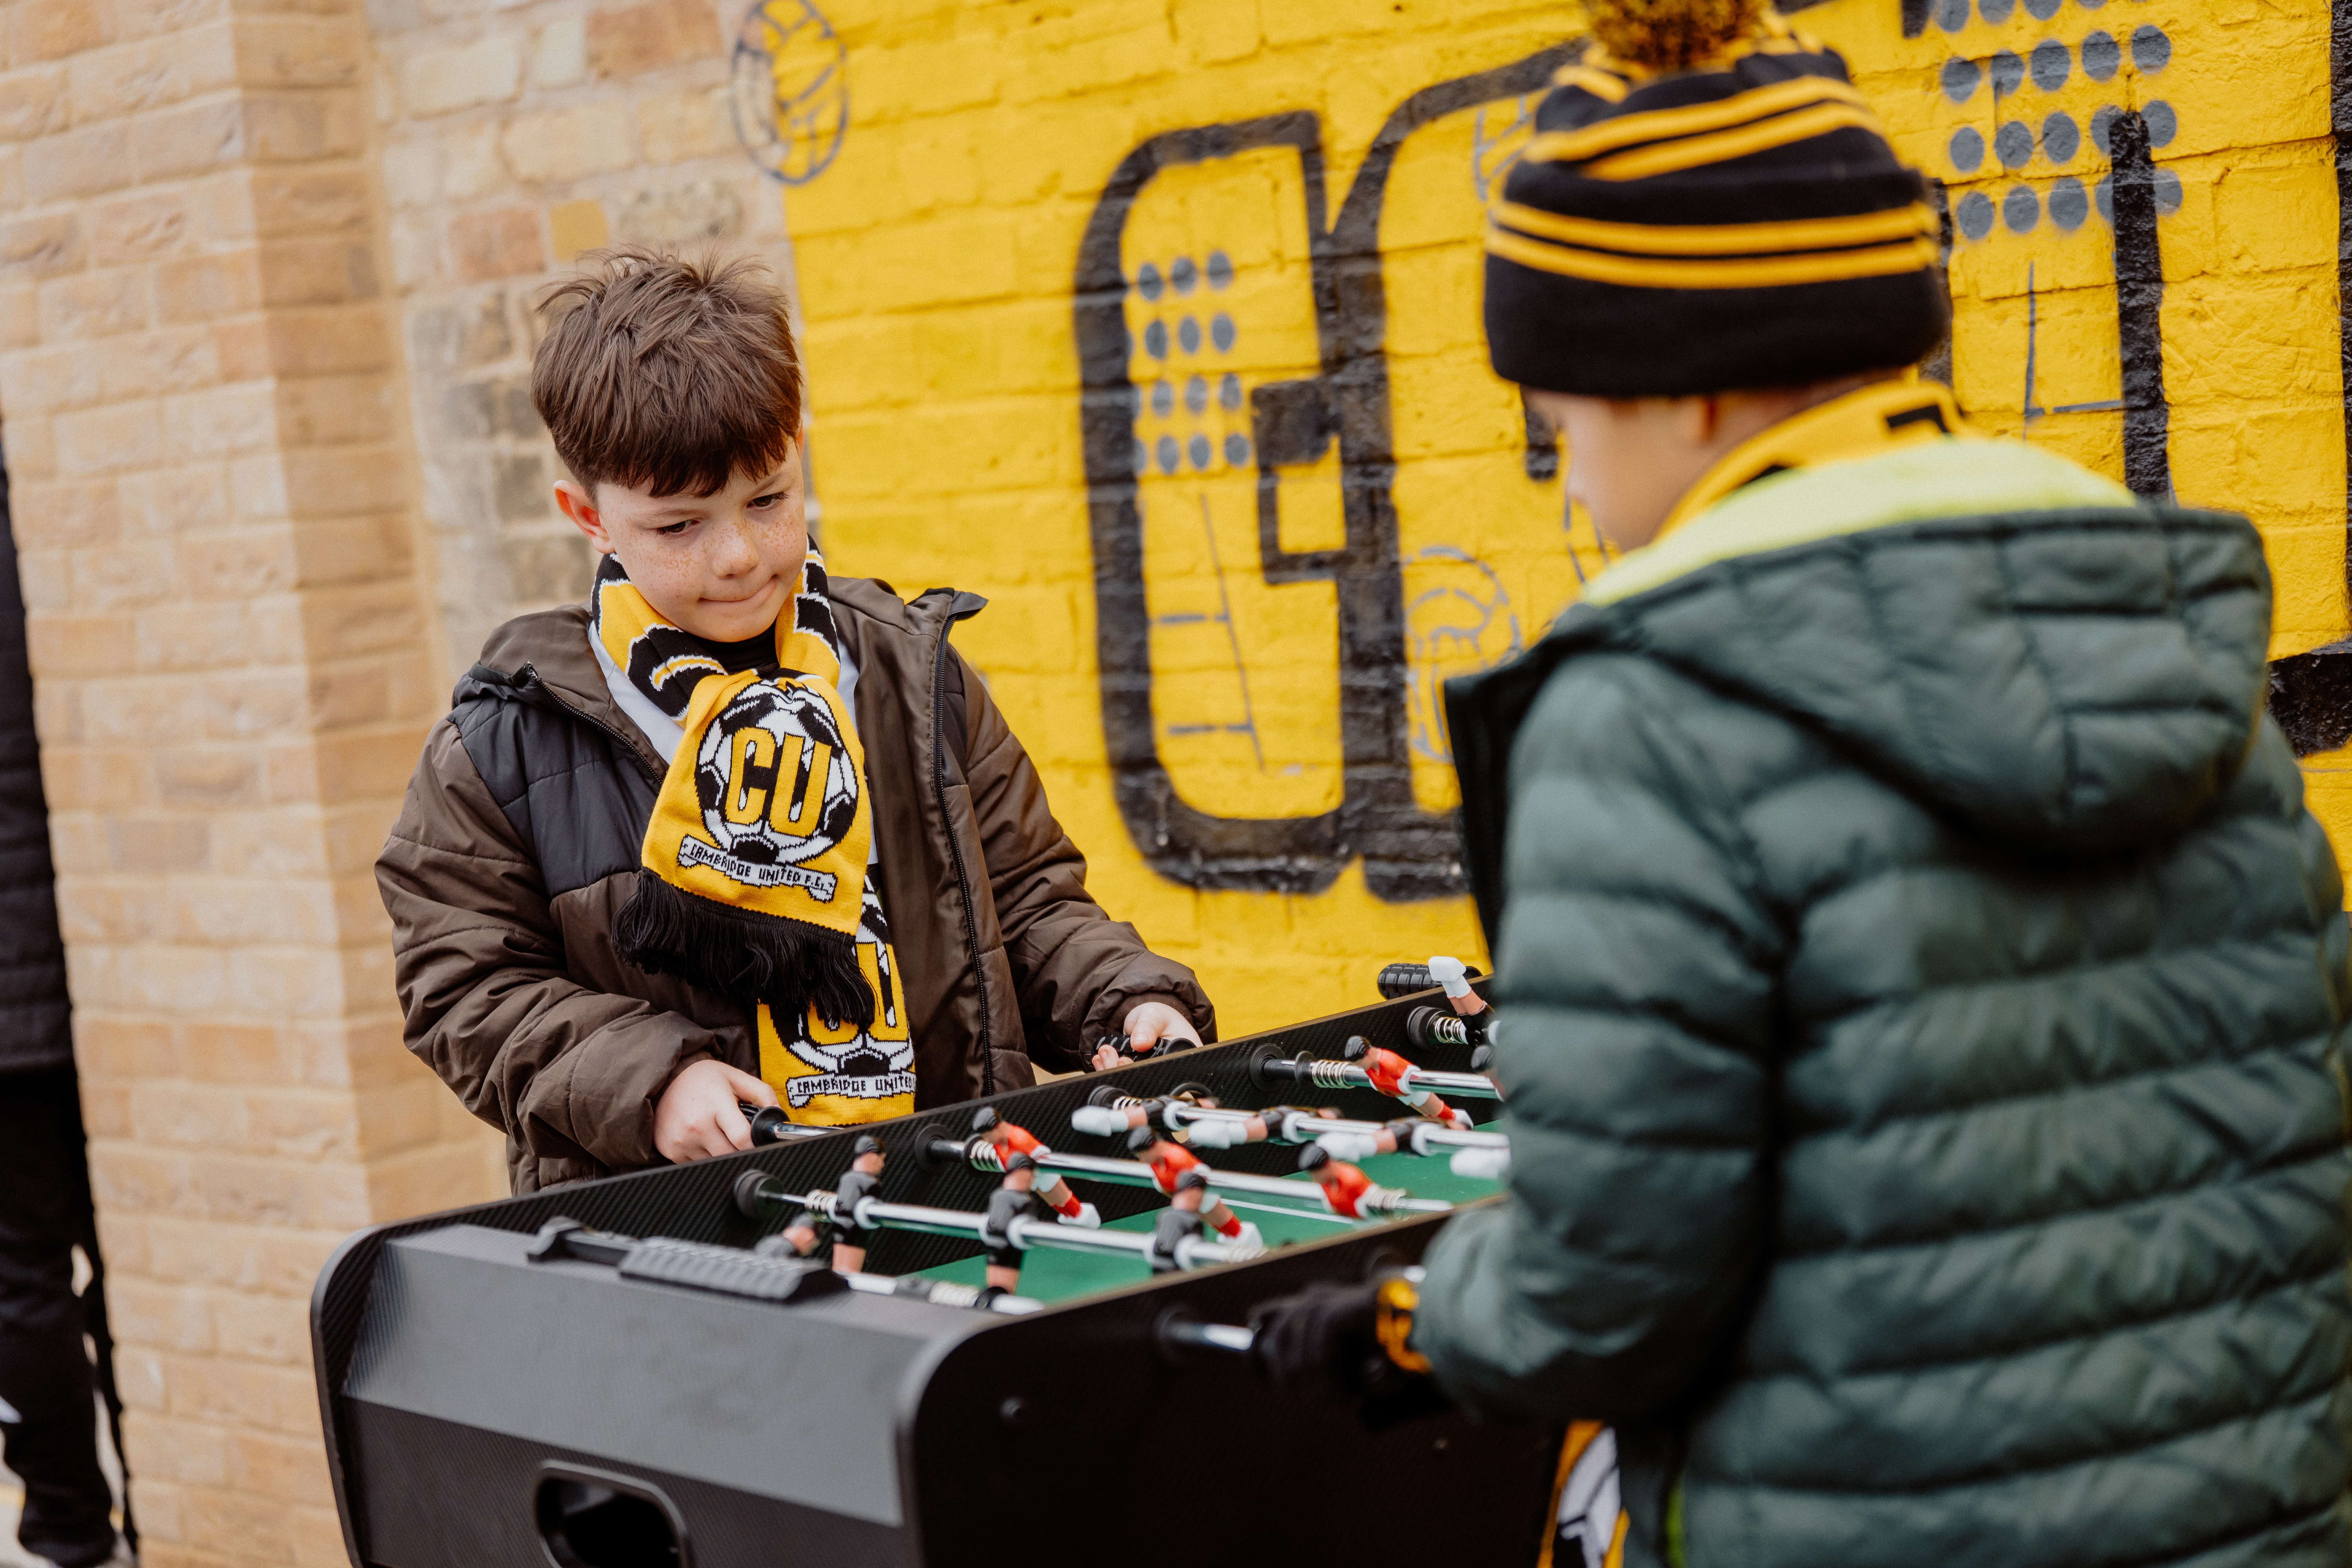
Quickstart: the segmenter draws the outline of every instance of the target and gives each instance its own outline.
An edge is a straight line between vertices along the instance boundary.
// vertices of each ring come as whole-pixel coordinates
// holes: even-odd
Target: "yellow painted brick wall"
[[[786,200],[813,376],[814,466],[834,559],[911,590],[950,582],[993,601],[959,634],[1035,753],[1106,903],[1204,973],[1232,1030],[1275,1024],[1365,1000],[1378,963],[1479,945],[1465,899],[1381,897],[1359,859],[1325,889],[1288,892],[1198,887],[1150,864],[1153,824],[1122,819],[1105,722],[1107,691],[1134,686],[1132,668],[1103,679],[1099,551],[1091,523],[1076,298],[1082,245],[1123,159],[1155,136],[1286,113],[1311,116],[1328,214],[1338,215],[1383,126],[1417,93],[1523,61],[1579,34],[1577,6],[1495,0],[1044,0],[983,6],[844,0],[765,0],[785,137],[800,156]],[[1972,416],[2122,477],[2122,412],[2120,379],[2112,231],[2100,205],[2102,109],[2142,110],[2157,138],[2171,478],[2183,501],[2245,509],[2264,531],[2279,581],[2276,657],[2345,636],[2345,483],[2325,6],[2175,0],[2087,6],[2079,0],[1933,0],[1907,38],[1899,0],[1832,0],[1798,19],[1846,51],[1907,157],[1948,184],[1957,222],[1955,384]],[[1305,163],[1294,143],[1165,158],[1118,222],[1149,657],[1150,737],[1177,800],[1223,818],[1307,818],[1338,806],[1344,790],[1342,617],[1329,581],[1269,582],[1261,566],[1252,393],[1316,374],[1319,353]],[[1532,642],[1602,559],[1586,524],[1564,519],[1560,481],[1531,459],[1519,401],[1486,369],[1479,326],[1478,211],[1534,100],[1505,91],[1419,122],[1395,147],[1377,221],[1394,502],[1408,673],[1389,700],[1407,734],[1412,804],[1437,814],[1454,802],[1434,682]],[[1278,472],[1278,545],[1300,552],[1343,543],[1341,466],[1329,453]],[[2332,820],[2352,809],[2318,757],[2314,797]],[[1972,96],[1947,90],[1948,60],[1977,72]],[[1956,163],[1968,130],[1985,144],[1973,167]]]
[[[1045,772],[1058,814],[1090,857],[1097,896],[1207,979],[1230,1033],[1363,1003],[1379,962],[1479,947],[1466,900],[1376,897],[1359,860],[1314,894],[1197,889],[1150,869],[1115,804],[1105,731],[1073,298],[1079,247],[1107,182],[1128,153],[1154,134],[1295,110],[1315,117],[1327,207],[1338,213],[1382,123],[1422,89],[1530,58],[1572,30],[1560,5],[1348,0],[1315,5],[1108,3],[930,7],[865,0],[824,8],[847,54],[849,122],[828,167],[786,195],[813,380],[812,453],[829,550],[846,570],[887,576],[907,592],[947,582],[988,595],[992,607],[957,632]],[[1343,786],[1339,610],[1328,581],[1268,584],[1260,572],[1254,454],[1249,394],[1316,374],[1318,350],[1303,160],[1283,145],[1168,167],[1142,188],[1122,226],[1121,265],[1131,279],[1156,268],[1160,296],[1125,301],[1146,471],[1139,484],[1154,742],[1180,799],[1227,818],[1307,817],[1338,805]],[[1380,208],[1398,537],[1413,679],[1403,702],[1412,802],[1442,813],[1454,798],[1431,682],[1530,642],[1576,590],[1558,478],[1528,479],[1520,400],[1486,369],[1478,328],[1477,246],[1482,184],[1524,133],[1532,99],[1515,94],[1435,118],[1399,145]],[[1342,543],[1339,457],[1281,470],[1277,499],[1281,548],[1304,552]],[[805,34],[781,52],[783,80],[808,79]]]

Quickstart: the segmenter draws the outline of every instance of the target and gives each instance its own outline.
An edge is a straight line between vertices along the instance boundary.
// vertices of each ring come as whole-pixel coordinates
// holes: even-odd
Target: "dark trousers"
[[[102,1308],[72,1291],[72,1248],[79,1244],[95,1265],[98,1258],[76,1077],[71,1067],[0,1074],[0,1440],[6,1466],[23,1481],[25,1499],[17,1539],[29,1553],[71,1568],[104,1561],[114,1550],[110,1489],[99,1462],[94,1404],[95,1378],[84,1335],[103,1341]]]

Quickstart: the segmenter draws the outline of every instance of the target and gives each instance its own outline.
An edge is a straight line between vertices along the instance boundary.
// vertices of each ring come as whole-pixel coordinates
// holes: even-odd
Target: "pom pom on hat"
[[[1591,32],[1613,62],[1647,75],[1664,75],[1686,70],[1718,58],[1728,46],[1760,30],[1767,0],[1587,0]]]

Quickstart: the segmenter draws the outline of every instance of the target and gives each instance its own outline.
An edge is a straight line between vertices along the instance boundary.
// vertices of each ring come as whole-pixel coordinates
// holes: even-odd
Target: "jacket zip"
[[[971,876],[962,855],[947,799],[948,784],[944,743],[944,681],[950,648],[949,635],[957,618],[956,606],[963,595],[950,592],[949,612],[941,626],[935,657],[932,722],[935,800],[946,835],[949,852],[961,900],[969,963],[980,1000],[979,1047],[982,1075],[982,1097],[995,1093],[989,997],[977,931],[976,907]]]
[[[560,710],[604,733],[619,743],[625,752],[658,784],[664,775],[651,769],[646,759],[635,742],[621,731],[567,701],[539,676],[531,664],[527,662],[516,672],[523,683],[534,687]]]

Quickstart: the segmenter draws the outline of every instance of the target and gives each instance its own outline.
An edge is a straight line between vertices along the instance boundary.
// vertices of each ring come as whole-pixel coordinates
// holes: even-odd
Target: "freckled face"
[[[718,643],[747,640],[771,628],[797,584],[808,547],[803,458],[797,443],[779,468],[763,475],[733,474],[726,487],[711,496],[656,496],[610,482],[600,483],[593,495],[568,479],[556,486],[559,505],[598,551],[618,555],[632,582],[657,613],[689,633]]]

